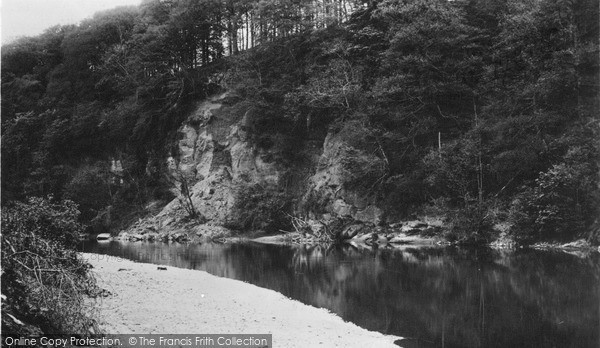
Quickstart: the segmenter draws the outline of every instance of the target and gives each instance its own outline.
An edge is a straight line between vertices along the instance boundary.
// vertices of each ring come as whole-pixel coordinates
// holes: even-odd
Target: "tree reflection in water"
[[[254,244],[200,245],[113,242],[102,244],[96,242],[83,245],[83,250],[114,255],[135,260],[201,270],[217,275],[241,280],[275,290],[310,305],[326,308],[345,319],[368,329],[410,338],[401,344],[422,347],[596,347],[600,345],[599,330],[600,255],[596,253],[586,256],[528,250],[510,252],[448,248],[426,249],[359,249],[349,245],[336,247],[319,245],[298,247]]]

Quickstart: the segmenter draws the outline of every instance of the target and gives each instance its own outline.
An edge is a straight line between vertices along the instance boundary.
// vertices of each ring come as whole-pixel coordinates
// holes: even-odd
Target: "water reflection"
[[[350,247],[327,248],[322,246],[298,247],[252,244],[218,245],[214,244],[192,245],[153,243],[91,242],[81,246],[84,251],[113,255],[134,260],[201,270],[220,276],[242,280],[280,292],[285,295],[311,305],[328,309],[345,319],[368,329],[410,338],[401,345],[420,347],[600,347],[600,255],[596,254],[583,258],[567,254],[529,250],[510,253],[487,250],[434,249],[378,250],[360,250]]]

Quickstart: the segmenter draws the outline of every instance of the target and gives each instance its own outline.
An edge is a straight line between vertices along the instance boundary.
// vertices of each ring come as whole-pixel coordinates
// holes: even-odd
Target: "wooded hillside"
[[[251,128],[258,146],[267,146],[280,138],[294,144],[323,139],[328,132],[344,140],[345,186],[374,197],[386,210],[386,223],[415,212],[442,215],[457,229],[453,238],[476,241],[493,239],[491,225],[509,222],[513,236],[522,241],[586,238],[599,240],[600,234],[589,232],[599,213],[599,33],[598,0],[460,0],[392,0],[370,1],[336,0],[297,1],[293,0],[144,0],[139,7],[126,7],[100,13],[78,25],[54,27],[37,37],[24,38],[2,47],[2,204],[50,194],[56,199],[69,198],[79,203],[83,223],[100,219],[107,206],[117,207],[121,220],[153,199],[171,199],[164,178],[165,158],[172,155],[177,130],[193,103],[221,90],[233,91],[238,102],[252,106],[261,116]],[[277,160],[292,167],[300,163],[292,151],[283,151]],[[115,178],[110,169],[110,159],[121,160],[123,177]]]

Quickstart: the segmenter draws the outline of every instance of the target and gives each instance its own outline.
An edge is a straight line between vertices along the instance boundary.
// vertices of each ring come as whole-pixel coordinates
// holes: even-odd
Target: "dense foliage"
[[[73,333],[86,334],[98,332],[89,307],[85,302],[87,296],[96,294],[97,290],[94,280],[88,273],[89,266],[77,255],[75,248],[82,226],[77,221],[79,212],[72,201],[56,202],[49,199],[32,198],[26,203],[17,203],[3,208],[1,217],[2,227],[2,295],[6,297],[2,301],[2,332],[9,334],[31,335],[37,333]]]
[[[586,233],[598,215],[598,17],[595,1],[503,1],[499,2],[473,1],[450,2],[433,0],[397,1],[389,0],[357,12],[346,25],[308,33],[259,47],[235,58],[229,80],[245,97],[264,109],[265,114],[277,107],[289,125],[262,131],[282,131],[291,136],[318,137],[324,127],[343,140],[347,188],[355,189],[360,182],[365,194],[377,194],[391,217],[422,209],[443,213],[454,227],[453,238],[482,242],[492,237],[487,233],[495,223],[504,222],[512,225],[517,238],[524,241],[571,239],[577,237],[599,238]]]
[[[501,0],[410,0],[225,1],[145,0],[140,6],[103,12],[77,26],[54,27],[39,37],[23,39],[2,47],[2,203],[47,194],[74,199],[81,205],[86,222],[105,213],[108,206],[133,211],[150,199],[170,199],[163,185],[164,158],[170,154],[176,131],[191,104],[223,87],[233,91],[259,115],[250,129],[258,145],[275,143],[300,144],[322,140],[331,132],[344,142],[345,187],[377,198],[389,221],[421,209],[435,209],[451,218],[457,238],[487,238],[486,231],[496,222],[509,222],[521,239],[570,239],[583,235],[598,215],[599,85],[597,0]],[[301,162],[298,151],[289,148],[281,153],[281,161],[292,166]],[[118,175],[108,167],[108,159],[120,159],[123,169]]]

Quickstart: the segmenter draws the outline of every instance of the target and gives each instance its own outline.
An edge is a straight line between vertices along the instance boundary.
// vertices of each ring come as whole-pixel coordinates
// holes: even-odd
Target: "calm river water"
[[[118,256],[137,261],[206,271],[214,275],[236,279],[274,290],[307,304],[328,309],[343,318],[365,328],[408,338],[400,343],[406,347],[600,347],[600,253],[593,253],[585,257],[558,252],[527,250],[508,252],[489,250],[467,250],[452,248],[389,250],[358,250],[349,246],[329,249],[321,246],[298,247],[254,244],[213,244],[193,245],[140,242],[99,242],[82,243],[82,251]]]

